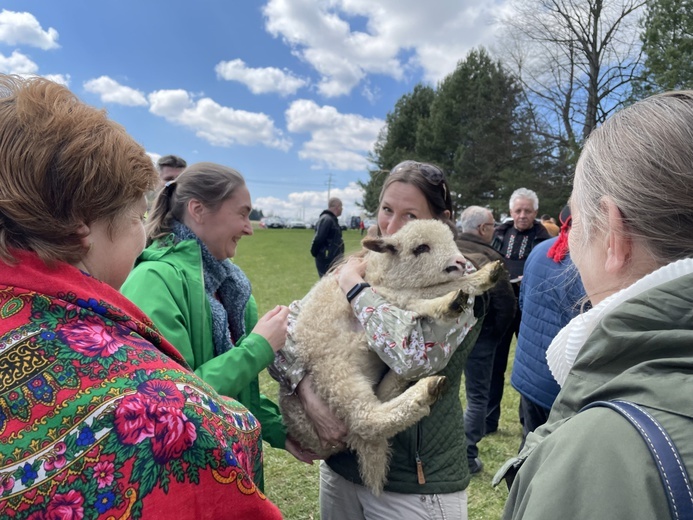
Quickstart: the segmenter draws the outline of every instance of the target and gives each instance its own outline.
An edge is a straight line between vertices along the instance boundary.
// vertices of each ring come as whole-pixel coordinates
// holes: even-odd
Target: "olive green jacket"
[[[247,407],[261,423],[263,439],[275,447],[285,448],[286,432],[277,405],[259,393],[258,374],[274,360],[274,353],[268,342],[261,336],[250,332],[258,320],[257,306],[252,295],[246,307],[245,316],[246,335],[237,342],[234,348],[219,356],[215,356],[212,335],[212,318],[209,302],[205,291],[200,247],[195,240],[186,240],[175,244],[170,238],[155,242],[144,250],[132,272],[121,289],[122,293],[136,304],[150,317],[167,340],[174,345],[197,374],[221,394],[235,398]]]
[[[693,475],[693,396],[693,274],[684,274],[624,301],[600,320],[583,345],[553,407],[547,424],[528,436],[526,446],[518,457],[507,462],[495,479],[519,469],[512,486],[503,519],[576,519],[645,520],[670,518],[668,504],[660,477],[648,448],[635,428],[616,412],[605,408],[596,408],[577,414],[585,405],[598,400],[622,399],[641,405],[655,417],[667,431],[678,448],[689,475]]]

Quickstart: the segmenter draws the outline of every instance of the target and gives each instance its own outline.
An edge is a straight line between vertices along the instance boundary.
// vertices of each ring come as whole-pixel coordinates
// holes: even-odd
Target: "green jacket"
[[[510,492],[503,519],[611,519],[645,520],[670,518],[669,509],[662,483],[647,446],[633,427],[616,412],[601,407],[576,414],[586,404],[599,400],[625,399],[645,407],[665,428],[678,448],[689,475],[693,475],[693,399],[690,392],[693,374],[693,275],[688,274],[657,286],[625,301],[601,320],[582,347],[553,407],[547,424],[528,436],[526,447],[517,458],[507,462],[496,477],[520,468]]]
[[[447,377],[448,387],[439,400],[432,406],[430,415],[412,427],[397,435],[392,440],[392,454],[385,490],[399,493],[416,494],[436,494],[457,492],[466,489],[470,480],[466,452],[466,439],[464,433],[463,412],[460,400],[461,377],[468,356],[475,343],[481,328],[483,319],[479,319],[450,359],[446,367],[438,373]],[[347,480],[361,484],[357,460],[353,452],[344,452],[334,456],[326,461],[330,468]],[[417,473],[417,459],[423,471],[425,483],[419,483]]]
[[[154,243],[142,252],[134,269],[120,291],[136,304],[150,317],[167,340],[174,345],[193,369],[195,373],[221,394],[234,398],[246,406],[255,416],[262,425],[262,437],[274,447],[285,448],[286,432],[277,405],[260,393],[257,375],[274,360],[274,353],[268,342],[261,336],[250,332],[258,320],[257,308],[254,298],[250,298],[245,311],[245,334],[230,351],[215,357],[212,335],[212,322],[211,311],[204,287],[201,252],[196,240],[187,240],[174,244],[169,238]]]

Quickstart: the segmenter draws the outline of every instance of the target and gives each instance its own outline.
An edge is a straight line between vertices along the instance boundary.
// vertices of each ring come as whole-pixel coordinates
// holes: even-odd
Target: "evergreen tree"
[[[367,213],[373,215],[377,212],[379,195],[385,179],[391,168],[401,161],[409,159],[416,160],[416,139],[418,126],[429,117],[431,104],[434,98],[434,90],[430,87],[419,84],[415,86],[411,93],[403,95],[396,103],[393,111],[386,116],[386,125],[380,134],[370,158],[371,162],[375,165],[375,169],[369,171],[370,178],[368,182],[358,182],[364,189],[364,197],[361,205]]]
[[[430,118],[419,126],[417,137],[417,154],[424,159],[438,164],[446,170],[455,199],[456,211],[475,203],[498,211],[506,211],[508,196],[519,185],[535,189],[540,188],[540,178],[534,170],[534,161],[538,152],[520,103],[520,89],[514,78],[483,49],[471,51],[464,60],[460,61],[455,71],[441,82],[432,105]]]
[[[640,97],[658,91],[693,88],[693,0],[650,0],[647,5],[647,11],[642,22],[643,30],[641,37],[643,44],[642,50],[646,54],[645,67],[647,80],[639,86]]]

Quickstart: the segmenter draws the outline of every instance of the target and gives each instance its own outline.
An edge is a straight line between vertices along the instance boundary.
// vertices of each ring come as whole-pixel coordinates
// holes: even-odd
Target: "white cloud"
[[[9,74],[15,74],[26,78],[34,76],[41,76],[47,79],[63,85],[69,87],[70,78],[70,74],[38,74],[38,65],[27,56],[16,50],[10,56],[6,56],[0,53],[0,73]]]
[[[259,94],[271,93],[276,92],[283,96],[294,94],[300,88],[304,87],[308,84],[307,80],[298,77],[289,71],[283,71],[277,68],[272,67],[262,68],[249,68],[241,59],[237,59],[229,61],[223,61],[217,64],[215,68],[218,77],[225,80],[239,82],[247,86],[253,94]]]
[[[42,74],[41,76],[49,80],[62,85],[66,87],[69,87],[71,77],[70,74]]]
[[[98,94],[103,103],[111,103],[129,106],[147,106],[148,103],[144,94],[140,91],[120,84],[108,76],[99,76],[101,77],[89,80],[84,83],[85,90],[91,93]]]
[[[332,106],[318,106],[314,101],[302,99],[293,102],[286,112],[287,128],[290,132],[311,134],[311,139],[305,143],[299,153],[300,158],[313,161],[315,169],[322,168],[341,170],[365,170],[369,164],[365,154],[372,149],[379,132],[386,122],[377,118],[368,118],[355,114],[341,114]]]
[[[214,145],[227,147],[237,144],[248,146],[260,144],[285,151],[290,148],[291,142],[283,136],[281,131],[275,127],[273,120],[266,114],[238,110],[220,105],[210,98],[205,97],[195,100],[186,90],[159,90],[149,94],[150,112],[167,120],[187,127],[195,131],[196,135]]]
[[[259,197],[253,203],[253,208],[262,209],[265,216],[273,215],[285,218],[298,218],[309,220],[317,218],[327,206],[328,191],[306,191],[290,193],[286,199],[274,197]],[[344,205],[342,218],[347,218],[353,215],[361,215],[362,209],[355,204],[363,200],[363,189],[355,183],[350,183],[347,187],[332,189],[329,193],[329,197],[337,197],[341,199]]]
[[[27,56],[16,50],[8,57],[7,57],[0,53],[0,73],[27,75],[35,74],[38,70],[38,65]]]
[[[47,30],[43,30],[37,19],[31,13],[25,12],[15,12],[2,9],[0,13],[0,41],[10,45],[27,45],[37,47],[46,50],[60,47],[57,42],[59,36],[57,31],[53,27]]]
[[[157,165],[157,161],[162,157],[160,154],[153,152],[146,152],[146,153],[150,158],[155,166]]]
[[[484,0],[438,0],[431,2],[416,0],[332,0],[328,2],[316,2],[312,0],[270,0],[263,9],[266,30],[275,37],[280,37],[293,48],[294,53],[314,67],[321,77],[318,87],[320,94],[330,97],[348,94],[368,74],[384,74],[399,80],[405,76],[411,67],[423,68],[425,80],[436,82],[453,71],[457,63],[474,47],[492,41],[494,29],[491,23],[495,14],[506,0],[491,2]],[[365,27],[352,29],[360,21]]]

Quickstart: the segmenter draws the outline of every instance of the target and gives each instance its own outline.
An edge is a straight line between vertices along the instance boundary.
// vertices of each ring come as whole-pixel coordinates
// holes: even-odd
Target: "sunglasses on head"
[[[406,160],[396,165],[389,173],[392,174],[402,170],[409,170],[414,169],[419,171],[426,179],[426,180],[435,185],[441,184],[444,180],[444,175],[441,169],[436,166],[430,164],[417,162],[410,160]]]

